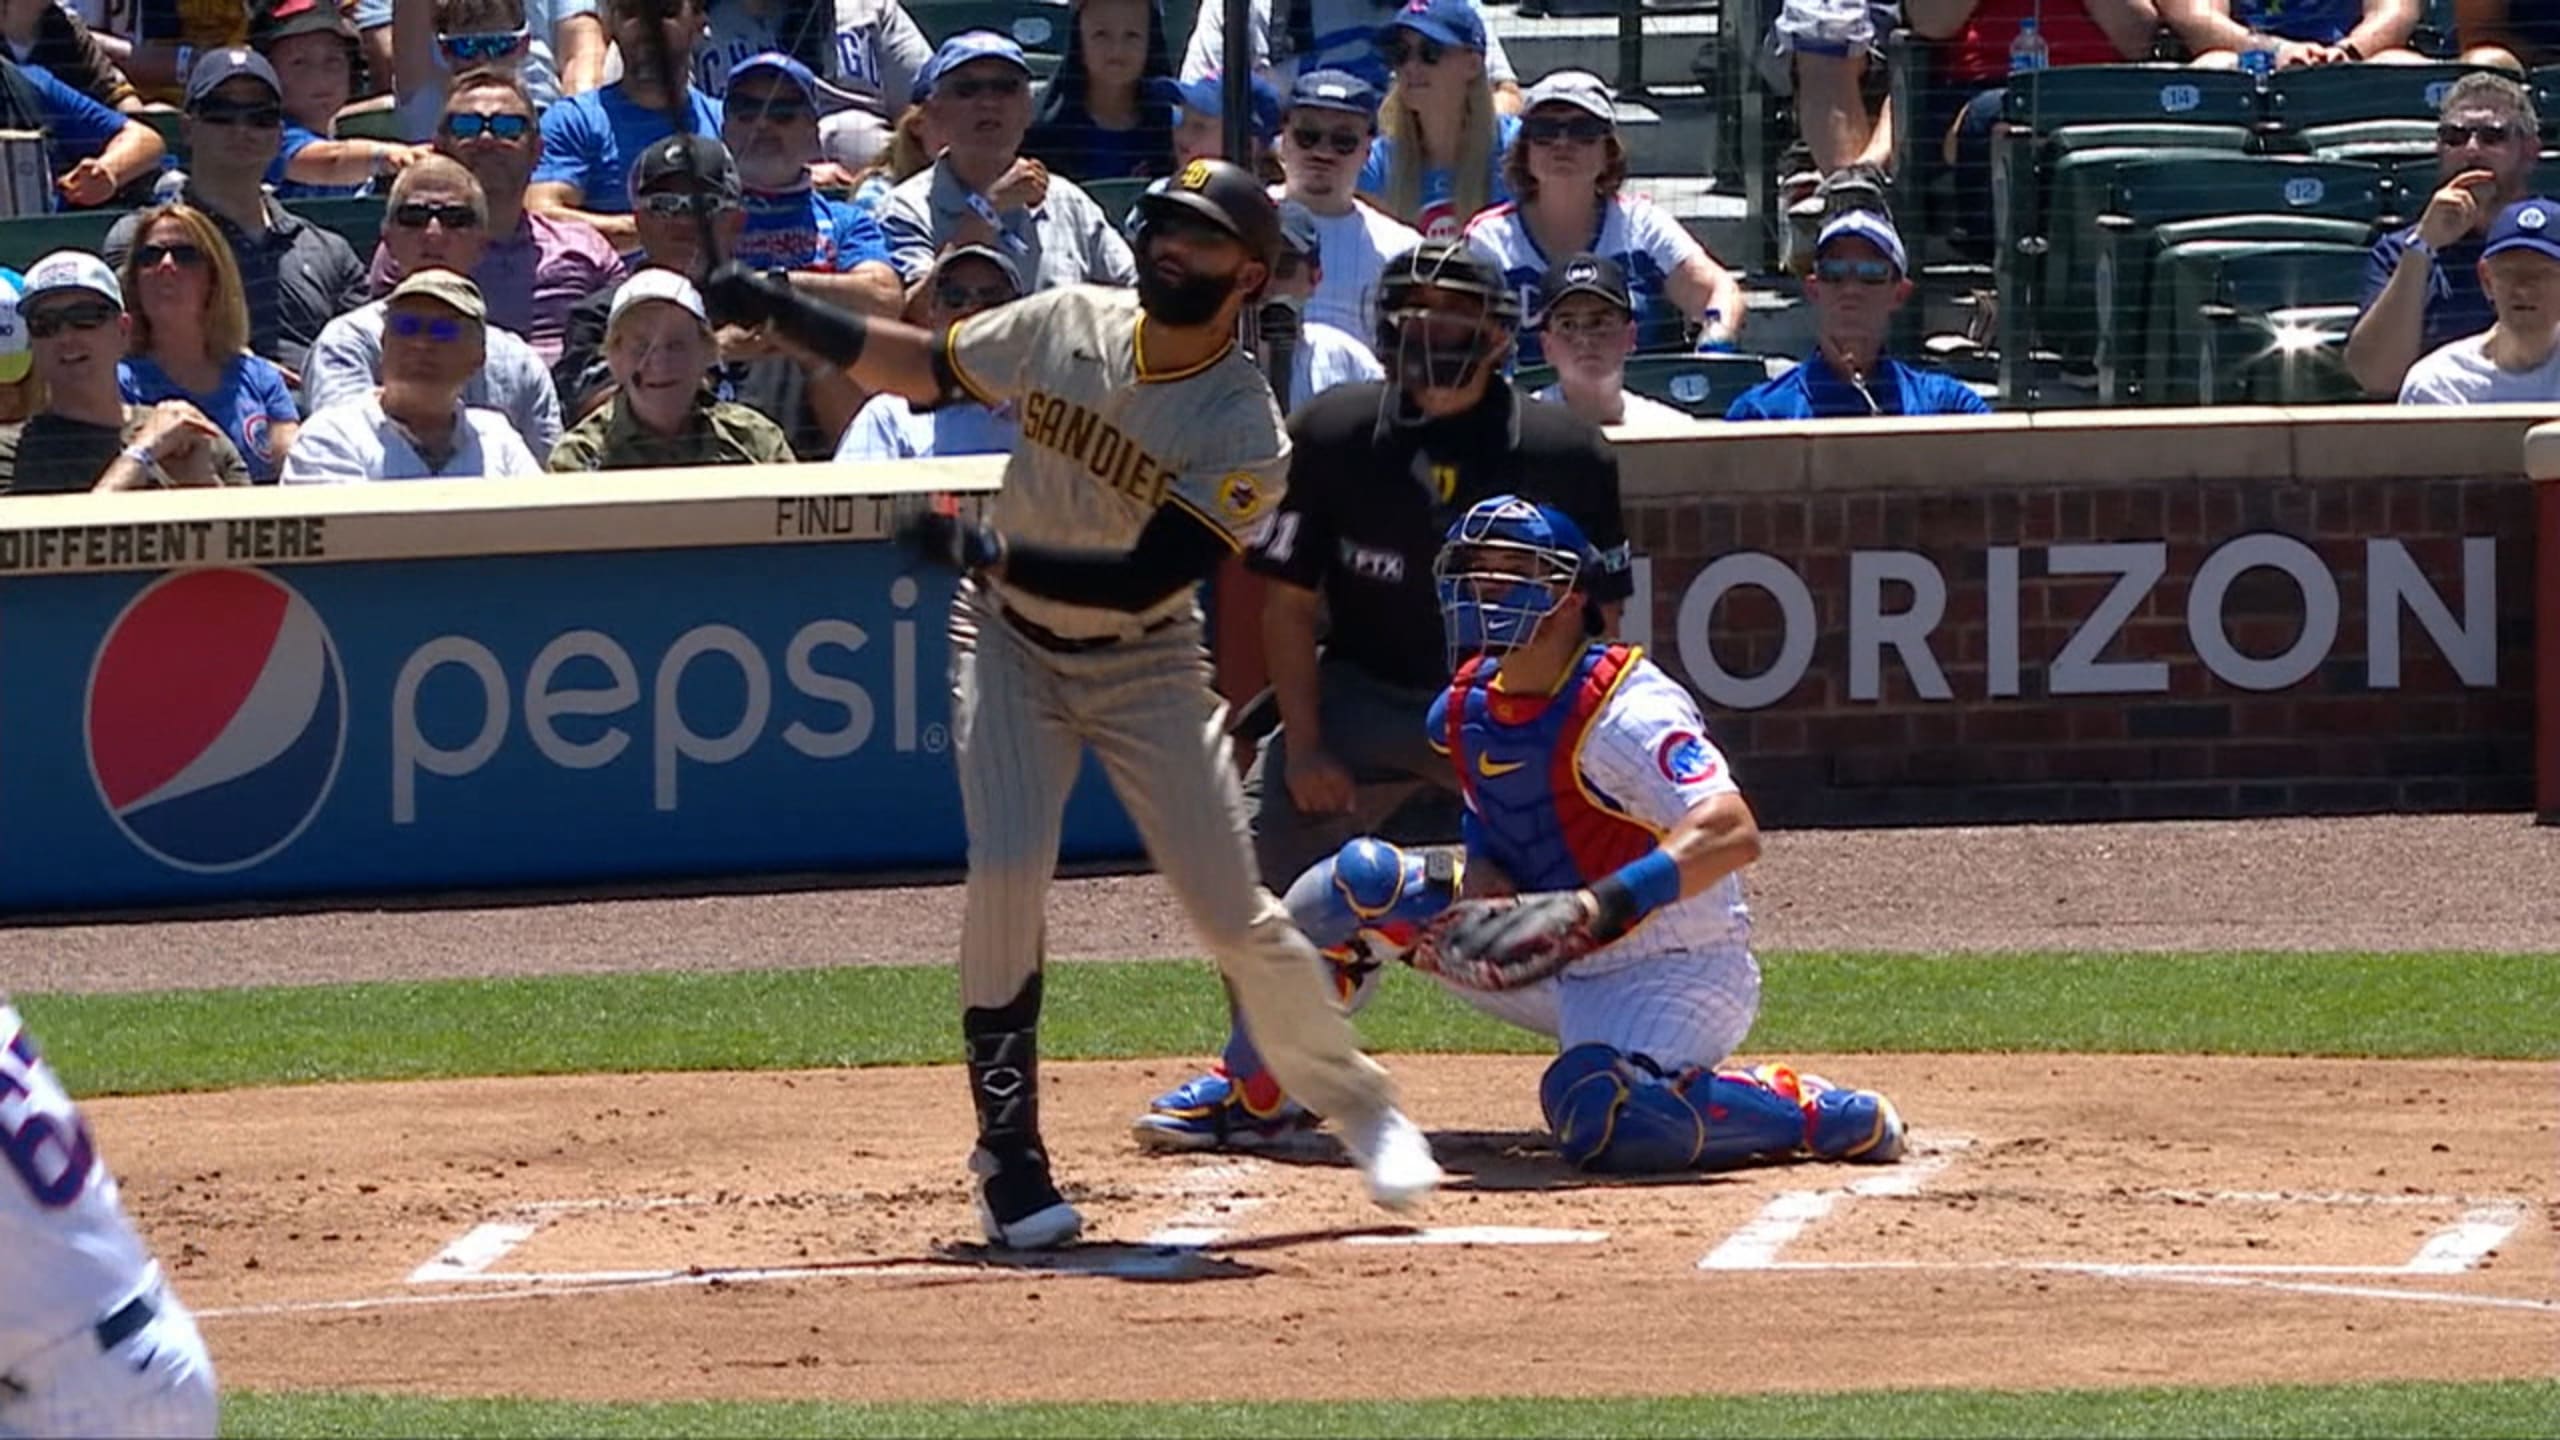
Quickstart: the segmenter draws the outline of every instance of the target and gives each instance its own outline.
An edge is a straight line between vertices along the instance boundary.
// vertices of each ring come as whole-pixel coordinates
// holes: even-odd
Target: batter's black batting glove
[[[1005,555],[1002,538],[991,526],[937,510],[929,510],[913,516],[898,529],[897,542],[924,562],[969,575],[996,566]]]
[[[749,329],[768,326],[786,341],[839,367],[849,367],[859,359],[867,337],[867,319],[858,313],[800,293],[780,274],[758,271],[734,260],[722,263],[706,279],[703,294],[713,325],[734,325]]]

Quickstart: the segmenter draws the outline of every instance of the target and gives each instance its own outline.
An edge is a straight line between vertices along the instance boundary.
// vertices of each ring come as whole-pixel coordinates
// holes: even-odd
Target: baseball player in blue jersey
[[[1795,1157],[1889,1163],[1903,1154],[1906,1128],[1889,1099],[1778,1066],[1726,1068],[1757,1016],[1760,979],[1738,876],[1761,849],[1756,820],[1686,690],[1630,647],[1603,642],[1585,583],[1598,562],[1582,532],[1557,510],[1505,495],[1473,506],[1453,530],[1436,570],[1455,679],[1425,720],[1435,746],[1449,757],[1465,797],[1464,852],[1405,853],[1376,840],[1358,839],[1299,878],[1286,899],[1293,917],[1334,963],[1340,988],[1355,1009],[1385,961],[1402,958],[1490,1014],[1557,1039],[1562,1051],[1540,1079],[1541,1108],[1564,1158],[1583,1170],[1655,1173]],[[1135,1127],[1141,1144],[1158,1149],[1250,1148],[1315,1122],[1265,1078],[1240,1027],[1218,1069],[1160,1098]]]

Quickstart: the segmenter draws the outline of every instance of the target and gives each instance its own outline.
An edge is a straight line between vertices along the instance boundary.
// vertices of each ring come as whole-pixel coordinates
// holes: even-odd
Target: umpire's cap
[[[1252,258],[1271,265],[1282,241],[1278,211],[1262,183],[1246,170],[1221,158],[1191,160],[1167,186],[1143,193],[1136,202],[1142,221],[1162,215],[1184,214],[1204,219],[1236,237]]]

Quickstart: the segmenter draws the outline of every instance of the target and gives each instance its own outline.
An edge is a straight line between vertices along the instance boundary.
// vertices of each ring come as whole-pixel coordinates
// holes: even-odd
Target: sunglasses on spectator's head
[[[487,136],[503,142],[512,142],[521,139],[534,128],[532,117],[515,114],[456,113],[446,116],[443,121],[444,134],[455,140],[465,141]]]
[[[199,103],[191,114],[198,122],[218,126],[248,126],[254,128],[281,128],[283,113],[279,104],[258,102],[242,103],[209,99]]]
[[[116,307],[102,300],[75,302],[28,314],[24,320],[32,338],[51,338],[66,330],[89,330],[108,324],[120,313]]]
[[[1024,84],[1023,77],[1008,74],[999,76],[965,77],[942,82],[935,87],[937,92],[946,89],[956,98],[963,100],[973,100],[983,95],[1009,97],[1020,92]]]
[[[2504,143],[2514,134],[2514,127],[2503,121],[2469,123],[2441,122],[2436,131],[2438,143],[2445,148],[2459,149],[2475,137],[2481,145],[2495,145]]]
[[[955,283],[941,283],[935,289],[935,302],[948,311],[992,307],[1008,303],[1017,297],[1010,288],[1001,284],[974,287]]]
[[[658,217],[679,217],[697,215],[717,215],[735,207],[735,202],[721,195],[671,192],[652,192],[634,198],[635,209]]]
[[[466,204],[412,201],[400,203],[390,211],[390,218],[395,225],[407,229],[424,229],[432,222],[439,222],[448,230],[478,229],[481,223],[480,215]]]
[[[1864,259],[1821,259],[1816,262],[1815,273],[1822,280],[1829,283],[1856,283],[1870,285],[1890,284],[1899,278],[1897,269],[1889,261]]]
[[[526,45],[530,33],[528,29],[521,28],[507,32],[483,32],[447,35],[439,38],[439,47],[453,60],[463,62],[498,60],[515,53]]]
[[[137,270],[148,270],[159,266],[164,260],[173,261],[182,268],[195,269],[205,265],[207,256],[200,247],[192,243],[181,242],[173,244],[148,243],[137,245],[132,252]]]
[[[1290,134],[1301,149],[1315,151],[1321,148],[1330,149],[1335,155],[1347,157],[1355,153],[1369,138],[1362,133],[1343,130],[1333,130],[1311,125],[1292,126]]]
[[[1578,115],[1570,117],[1527,117],[1522,122],[1522,132],[1531,143],[1553,143],[1563,140],[1595,142],[1606,138],[1613,130],[1609,123],[1595,116]]]
[[[423,337],[437,344],[448,344],[457,341],[463,333],[463,321],[449,316],[429,316],[394,312],[388,319],[389,333],[404,340]]]
[[[1417,59],[1425,65],[1437,65],[1445,56],[1448,49],[1442,42],[1426,37],[1405,37],[1401,35],[1383,45],[1385,57],[1391,66],[1400,67]]]

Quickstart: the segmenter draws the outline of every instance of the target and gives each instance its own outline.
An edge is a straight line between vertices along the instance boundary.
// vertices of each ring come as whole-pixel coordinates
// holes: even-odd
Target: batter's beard
[[[1143,314],[1167,326],[1196,327],[1212,321],[1235,286],[1234,277],[1190,275],[1179,281],[1167,281],[1152,264],[1140,270],[1136,287]]]

